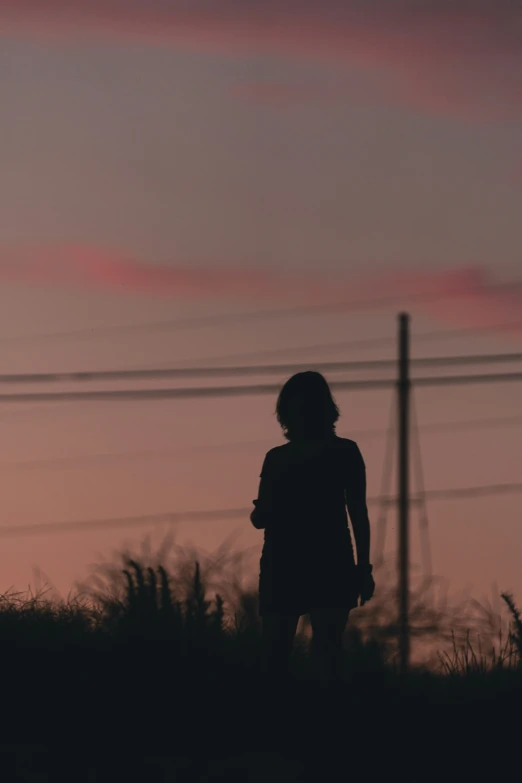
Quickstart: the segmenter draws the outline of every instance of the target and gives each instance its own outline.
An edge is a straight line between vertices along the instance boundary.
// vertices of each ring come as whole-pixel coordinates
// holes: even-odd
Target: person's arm
[[[372,574],[372,567],[370,563],[370,525],[367,506],[366,491],[366,470],[364,461],[358,446],[355,444],[353,457],[351,461],[346,491],[346,501],[354,533],[357,553],[357,571],[358,575],[360,604],[362,606],[374,596],[375,584]]]
[[[261,479],[260,485],[258,493],[258,498],[253,501],[254,508],[250,516],[250,520],[255,528],[259,530],[265,529],[266,525],[266,513],[263,512],[263,505],[260,499],[263,494],[263,479]]]
[[[269,482],[268,469],[269,459],[267,454],[264,461],[260,479],[257,499],[253,501],[254,509],[250,516],[250,520],[256,529],[265,529],[270,511],[270,501]]]
[[[367,488],[365,463],[359,448],[356,444],[349,469],[349,473],[346,490],[346,502],[354,533],[357,555],[357,563],[359,568],[366,569],[370,564],[370,526],[366,496]]]

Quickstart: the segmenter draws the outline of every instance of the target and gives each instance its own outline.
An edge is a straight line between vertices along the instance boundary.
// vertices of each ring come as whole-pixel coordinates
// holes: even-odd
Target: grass
[[[73,764],[74,780],[232,780],[277,779],[277,770],[284,770],[284,779],[336,779],[336,772],[325,773],[327,763],[338,764],[357,747],[354,764],[392,770],[401,742],[411,747],[402,780],[426,780],[442,760],[462,756],[467,731],[473,729],[476,744],[483,730],[492,749],[498,738],[506,744],[510,726],[520,713],[522,621],[512,596],[502,596],[511,622],[497,638],[462,632],[460,615],[452,634],[440,603],[422,606],[423,592],[415,595],[413,616],[417,635],[452,643],[438,656],[438,665],[418,666],[404,679],[396,674],[393,618],[386,615],[387,590],[367,613],[358,612],[346,636],[345,684],[326,692],[315,683],[306,622],[301,626],[292,663],[294,678],[287,690],[275,691],[264,678],[260,666],[260,630],[255,591],[238,576],[241,564],[223,551],[209,558],[183,550],[173,562],[162,552],[162,558],[125,553],[119,562],[104,563],[77,596],[61,602],[48,592],[25,595],[11,591],[0,598],[0,652],[4,676],[2,737],[7,747],[21,746],[23,763],[11,780],[59,780],[59,764]],[[266,778],[245,777],[240,764],[259,769],[271,757]],[[14,752],[7,750],[0,754],[1,779],[9,782],[8,760]],[[414,756],[424,765],[431,752],[430,768],[416,779]]]

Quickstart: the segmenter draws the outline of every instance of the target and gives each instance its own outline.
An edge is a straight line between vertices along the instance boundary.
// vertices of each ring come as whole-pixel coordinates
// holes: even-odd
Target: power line
[[[390,496],[393,475],[394,459],[394,453],[397,435],[395,410],[396,404],[396,395],[391,395],[391,401],[389,421],[386,433],[386,442],[381,481],[381,490],[380,497],[384,499]],[[379,504],[379,511],[376,524],[376,534],[374,547],[376,567],[381,565],[383,561],[386,538],[387,524],[389,509],[389,504],[384,501]]]
[[[410,362],[412,366],[423,366],[427,367],[436,366],[466,365],[506,363],[522,361],[522,353],[518,352],[512,352],[510,353],[480,354],[474,354],[458,355],[438,357],[425,357],[413,358]]]
[[[213,362],[234,359],[251,359],[255,357],[265,357],[293,355],[317,351],[333,353],[358,348],[370,348],[382,346],[396,346],[396,337],[377,337],[375,338],[364,338],[353,340],[310,344],[306,346],[298,346],[255,351],[229,353],[224,355],[203,358],[196,360],[206,364]],[[500,331],[508,331],[512,329],[522,329],[522,320],[489,325],[488,327],[482,326],[467,327],[450,330],[438,330],[412,335],[412,340],[416,342],[446,340],[476,334]]]
[[[415,480],[417,487],[417,494],[419,498],[419,528],[425,580],[429,588],[432,576],[432,560],[428,510],[426,500],[424,474],[424,470],[417,410],[415,395],[412,394],[412,405],[413,431],[414,447],[413,464]]]
[[[505,373],[470,375],[443,376],[437,377],[436,376],[416,378],[412,381],[415,386],[433,386],[456,385],[483,384],[493,383],[516,382],[522,381],[522,372],[512,372],[510,373]]]
[[[286,365],[280,364],[268,365],[233,366],[217,367],[187,367],[84,371],[68,373],[44,373],[8,374],[0,375],[0,383],[7,384],[32,384],[87,382],[129,380],[152,380],[176,378],[199,378],[229,376],[267,375],[286,374],[311,368],[309,363]],[[315,369],[326,372],[337,372],[353,370],[364,370],[392,368],[395,363],[390,360],[379,360],[375,361],[347,362],[324,362],[314,364]]]
[[[284,365],[282,364],[268,365],[233,366],[219,367],[188,367],[87,371],[67,373],[48,373],[8,374],[0,375],[0,383],[7,384],[31,384],[87,382],[129,380],[152,380],[176,378],[199,378],[229,376],[267,375],[286,374],[311,368],[308,363]],[[324,362],[313,365],[318,370],[333,372],[393,368],[394,361],[380,360],[378,361],[344,362]]]
[[[0,472],[27,469],[57,466],[64,468],[76,465],[89,465],[117,461],[149,459],[162,459],[167,460],[179,458],[185,459],[191,454],[200,452],[215,459],[215,453],[237,449],[261,448],[268,445],[269,441],[246,441],[236,443],[193,446],[175,450],[147,450],[132,452],[123,452],[101,453],[89,455],[83,455],[76,457],[67,456],[63,457],[0,462]]]
[[[518,483],[503,483],[499,484],[494,484],[471,487],[460,488],[440,490],[429,490],[424,493],[424,497],[436,500],[445,500],[460,499],[507,494],[518,494],[522,492],[522,484]],[[414,496],[413,501],[417,500]]]
[[[486,326],[479,326],[463,327],[458,329],[448,330],[436,330],[431,332],[421,333],[417,335],[412,335],[413,341],[429,341],[441,339],[453,339],[462,336],[500,331],[507,331],[511,329],[522,329],[522,320],[516,321],[505,322]],[[394,339],[390,337],[390,343],[395,343]]]
[[[19,526],[14,525],[0,527],[0,537],[7,537],[19,535],[47,534],[61,532],[68,532],[125,527],[130,527],[164,523],[175,524],[184,521],[195,521],[199,522],[229,520],[240,517],[247,519],[252,509],[240,509],[237,508],[207,511],[191,511],[179,513],[168,513],[130,517],[85,520],[74,522],[31,524]]]
[[[141,333],[157,333],[175,331],[183,331],[193,329],[224,325],[233,325],[250,321],[254,322],[274,318],[295,315],[305,315],[313,311],[321,312],[328,309],[328,305],[252,311],[239,313],[228,313],[191,317],[154,322],[145,322],[60,331],[37,334],[6,337],[1,338],[1,342],[29,342],[43,340],[51,340],[105,337],[111,335]]]
[[[210,326],[230,325],[281,318],[343,312],[350,309],[359,310],[407,302],[448,300],[461,298],[462,294],[445,291],[431,291],[426,292],[384,295],[376,297],[363,297],[351,301],[343,300],[315,305],[304,305],[288,308],[261,310],[239,313],[227,313],[167,320],[151,323],[147,322],[51,332],[41,334],[1,337],[0,342],[29,342],[42,340],[71,339],[134,333],[156,333],[164,331],[182,331]],[[495,290],[506,289],[510,290],[521,283],[511,282],[509,283],[498,283],[488,286],[481,285],[477,290],[481,292],[489,288]]]
[[[0,403],[54,402],[121,401],[133,401],[230,397],[278,394],[281,388],[280,384],[260,384],[252,385],[150,389],[139,389],[84,391],[77,392],[73,391],[0,394]],[[418,386],[435,386],[481,384],[511,382],[522,382],[522,372],[476,375],[434,376],[413,379],[413,383]],[[346,381],[334,381],[330,385],[333,390],[382,390],[396,387],[395,379],[373,379]]]
[[[393,303],[397,298],[387,297],[373,300],[369,299],[350,303],[346,301],[319,305],[300,306],[292,308],[261,310],[239,313],[227,313],[154,322],[147,322],[53,332],[36,335],[25,335],[1,338],[1,342],[19,342],[47,340],[103,337],[113,335],[135,333],[156,333],[187,330],[224,325],[235,325],[250,322],[258,322],[276,318],[295,317],[317,314],[331,313],[351,307],[371,307],[386,303]],[[426,294],[429,299],[433,298],[434,294]]]
[[[37,384],[132,380],[152,380],[176,378],[264,375],[289,374],[310,369],[311,363],[209,367],[187,367],[84,371],[61,373],[40,373],[6,374],[0,375],[0,384]],[[423,357],[410,360],[413,366],[425,367],[448,366],[454,365],[461,366],[480,364],[496,364],[522,361],[522,353],[504,353],[500,354],[487,354],[434,357]],[[380,359],[346,362],[321,362],[313,364],[314,369],[324,372],[345,372],[350,371],[395,369],[397,360]]]
[[[362,338],[358,340],[309,344],[305,346],[298,346],[242,352],[237,352],[197,359],[197,361],[205,364],[222,361],[248,359],[264,357],[281,356],[293,355],[307,353],[311,351],[334,352],[343,351],[347,349],[372,347],[392,345],[396,342],[394,338],[386,337],[381,337],[377,338]]]
[[[46,392],[0,394],[0,404],[7,403],[44,402],[131,401],[206,398],[229,397],[278,394],[281,388],[281,384],[247,385],[233,386],[199,387],[152,389],[132,389],[118,390]],[[391,388],[394,384],[393,380],[378,379],[374,380],[360,380],[335,382],[331,384],[332,388],[359,390],[366,390]]]
[[[460,421],[450,422],[431,423],[420,426],[420,430],[424,432],[429,431],[454,431],[486,429],[490,428],[506,426],[517,426],[522,425],[522,417],[518,416],[510,416],[508,417],[492,417],[481,419],[472,419]]]
[[[86,455],[0,462],[0,472],[58,467],[65,468],[87,465],[105,464],[118,461],[156,459],[164,460],[185,459],[193,453],[202,453],[213,459],[216,452],[226,452],[238,450],[259,450],[274,444],[270,440],[253,440],[219,444],[189,445],[183,448],[168,450],[147,450],[131,452],[111,452]],[[506,426],[522,426],[522,417],[493,417],[489,419],[433,423],[420,426],[419,430],[423,432],[436,432],[483,429]],[[386,477],[383,481],[381,497],[388,496],[391,469],[390,452],[393,442],[393,430],[386,432],[380,429],[369,429],[365,430],[354,430],[340,436],[352,439],[367,439],[387,436],[387,448],[388,452]],[[378,525],[377,535],[381,536]]]
[[[125,517],[38,524],[14,525],[0,527],[0,537],[10,537],[20,535],[50,534],[64,532],[81,532],[89,530],[130,527],[164,523],[173,524],[192,521],[197,522],[208,522],[227,521],[240,518],[247,520],[252,508],[232,508],[226,509],[178,512],[170,512],[159,514]],[[522,484],[495,484],[472,487],[427,491],[423,496],[437,500],[461,499],[480,496],[522,493]],[[369,506],[385,503],[392,505],[397,504],[397,498],[393,497],[382,498],[374,497],[367,500]],[[420,502],[420,497],[413,496],[412,503]]]

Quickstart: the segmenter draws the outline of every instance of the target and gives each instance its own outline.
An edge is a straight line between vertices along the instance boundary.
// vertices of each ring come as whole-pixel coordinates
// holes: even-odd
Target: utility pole
[[[410,319],[409,315],[404,313],[399,316],[398,397],[398,518],[399,543],[398,552],[398,590],[400,671],[405,674],[408,669],[410,653],[409,617],[409,436],[410,414],[410,340],[409,327]]]

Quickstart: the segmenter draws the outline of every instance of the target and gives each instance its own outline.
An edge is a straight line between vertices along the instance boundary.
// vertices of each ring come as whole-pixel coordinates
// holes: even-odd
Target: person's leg
[[[342,673],[343,638],[349,614],[349,609],[316,608],[310,612],[310,619],[312,627],[312,648],[318,667],[321,680],[326,683],[341,679]]]
[[[266,673],[274,680],[281,681],[287,678],[289,661],[299,620],[299,616],[286,615],[277,613],[270,613],[263,616],[262,620],[263,644],[263,653]]]

